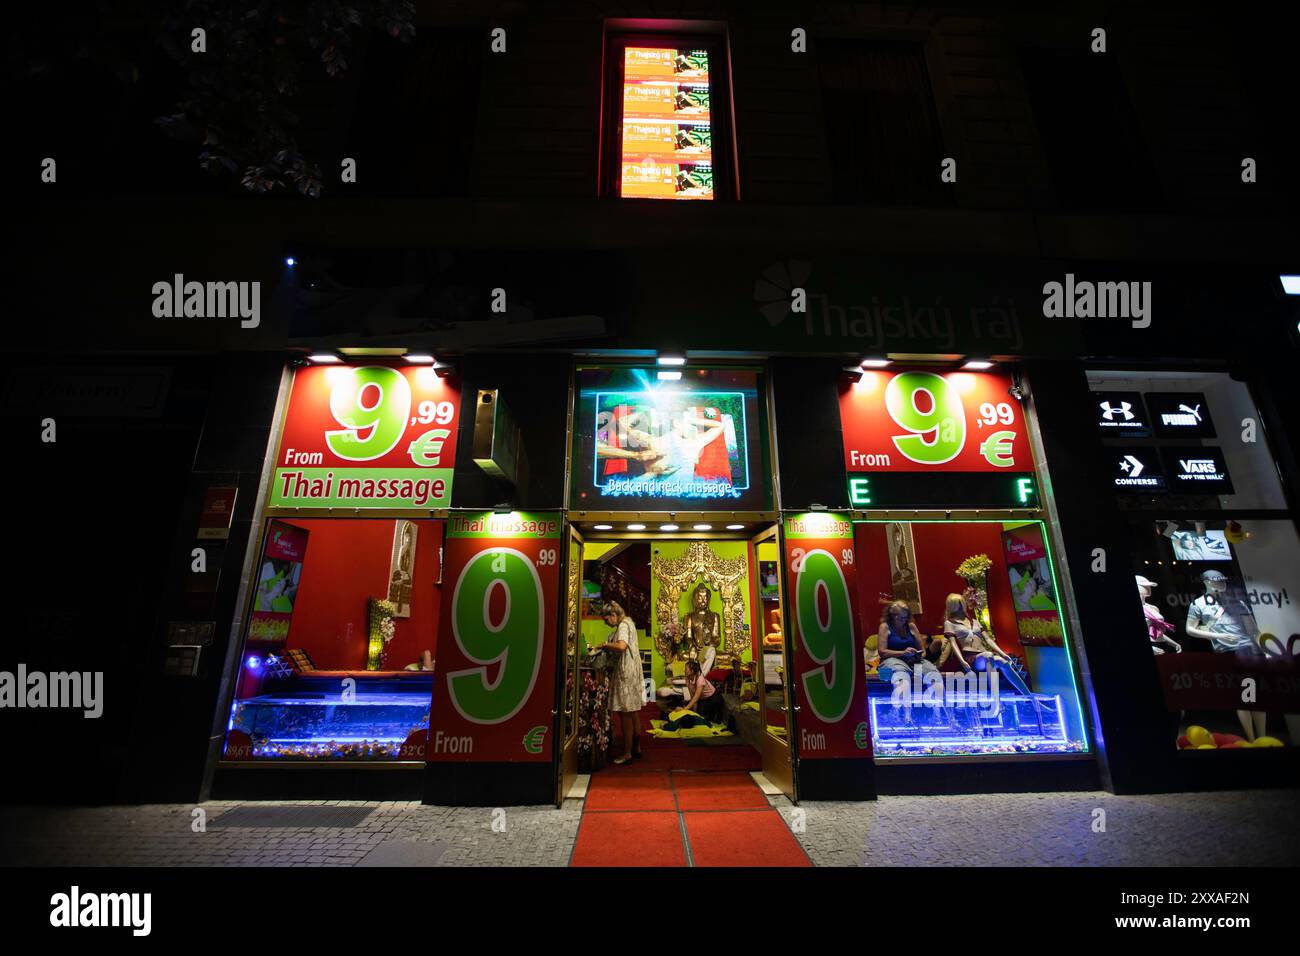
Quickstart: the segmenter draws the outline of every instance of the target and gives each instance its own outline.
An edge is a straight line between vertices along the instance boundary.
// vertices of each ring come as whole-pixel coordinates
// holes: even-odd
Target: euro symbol
[[[546,732],[546,727],[540,725],[535,727],[523,736],[523,745],[525,750],[529,753],[533,754],[542,753],[543,745],[542,739]]]
[[[868,749],[868,726],[865,721],[859,723],[855,729],[854,734],[854,743],[860,749]]]
[[[1016,436],[1016,432],[1003,430],[993,433],[981,444],[979,450],[981,455],[992,465],[996,467],[1010,467],[1015,465],[1012,444]]]
[[[411,442],[408,448],[408,452],[414,464],[421,467],[431,467],[439,464],[443,446],[444,440],[450,437],[450,431],[443,429],[433,429]]]

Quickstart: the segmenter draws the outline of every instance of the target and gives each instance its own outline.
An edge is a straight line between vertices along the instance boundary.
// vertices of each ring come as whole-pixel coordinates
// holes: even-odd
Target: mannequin
[[[1156,584],[1143,576],[1136,574],[1135,579],[1142,601],[1151,647],[1154,654],[1159,655],[1164,654],[1167,647],[1175,653],[1180,653],[1183,647],[1170,637],[1176,628],[1164,619],[1159,609],[1149,601]]]
[[[1237,654],[1244,657],[1255,657],[1263,654],[1258,644],[1258,627],[1248,603],[1239,597],[1228,595],[1227,578],[1218,570],[1208,570],[1201,575],[1206,594],[1189,604],[1185,630],[1188,635],[1210,641],[1214,652]],[[1251,742],[1265,733],[1266,713],[1243,710],[1236,711],[1246,738]]]

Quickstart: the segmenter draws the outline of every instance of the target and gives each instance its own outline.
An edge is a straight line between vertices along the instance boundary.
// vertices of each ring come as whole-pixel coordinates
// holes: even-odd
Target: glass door
[[[578,668],[582,656],[580,652],[581,628],[581,607],[584,540],[577,530],[568,526],[565,554],[565,587],[563,633],[563,652],[560,656],[559,679],[559,697],[561,708],[558,720],[561,746],[558,764],[556,804],[560,806],[576,778],[578,761],[578,712],[581,683]]]
[[[763,774],[793,801],[795,794],[790,738],[792,732],[790,683],[788,674],[789,642],[786,636],[782,564],[777,529],[774,525],[751,540],[758,571],[760,613],[759,618],[759,641],[754,654],[754,673],[756,697],[760,705],[764,728],[760,738]]]

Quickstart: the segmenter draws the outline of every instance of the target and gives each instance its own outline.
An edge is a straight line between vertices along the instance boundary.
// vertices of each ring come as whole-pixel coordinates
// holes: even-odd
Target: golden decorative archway
[[[730,666],[733,658],[738,659],[747,645],[749,630],[746,620],[746,604],[740,585],[749,570],[747,557],[723,558],[714,552],[707,542],[698,540],[690,542],[684,554],[677,558],[665,559],[656,555],[652,560],[652,573],[659,586],[655,610],[658,632],[655,636],[655,647],[669,665],[679,656],[665,633],[665,625],[679,626],[681,596],[702,582],[719,594],[722,604],[720,639],[715,666]],[[703,649],[692,646],[686,655],[695,658]]]

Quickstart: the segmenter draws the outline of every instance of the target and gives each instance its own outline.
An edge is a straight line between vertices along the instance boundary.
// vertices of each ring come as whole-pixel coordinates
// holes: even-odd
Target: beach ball
[[[1198,725],[1193,725],[1187,728],[1187,737],[1190,743],[1193,747],[1200,748],[1206,746],[1214,746],[1214,737],[1208,730]]]
[[[1256,739],[1253,746],[1260,747],[1281,747],[1285,745],[1279,739],[1271,736],[1261,736]]]

